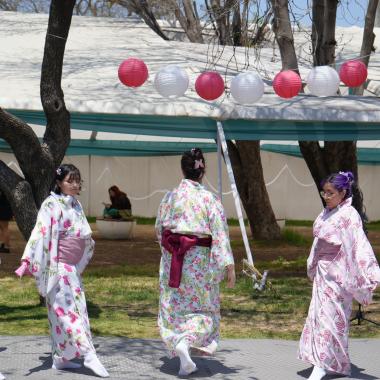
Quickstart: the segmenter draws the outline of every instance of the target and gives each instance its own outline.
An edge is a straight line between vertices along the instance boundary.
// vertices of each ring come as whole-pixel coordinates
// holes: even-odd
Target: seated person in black
[[[107,219],[107,218],[114,219],[126,219],[132,216],[132,212],[131,207],[131,203],[127,196],[127,194],[121,191],[116,185],[110,187],[108,191],[111,202],[111,204],[104,204],[105,208],[103,212],[103,217]]]

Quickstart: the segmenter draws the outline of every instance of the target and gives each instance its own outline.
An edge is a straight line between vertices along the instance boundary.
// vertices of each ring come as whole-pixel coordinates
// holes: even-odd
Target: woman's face
[[[326,183],[323,187],[323,191],[321,191],[321,195],[324,199],[326,203],[326,206],[330,209],[332,209],[338,206],[343,200],[346,194],[346,190],[339,191],[330,183]]]
[[[78,195],[81,189],[82,182],[80,179],[74,178],[70,178],[70,173],[61,181],[57,181],[57,183],[60,188],[62,193],[66,195],[69,195],[74,196]]]
[[[109,196],[111,197],[115,197],[116,193],[112,190],[109,190]]]

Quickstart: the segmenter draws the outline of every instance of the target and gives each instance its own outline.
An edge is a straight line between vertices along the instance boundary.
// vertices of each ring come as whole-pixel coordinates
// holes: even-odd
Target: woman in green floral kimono
[[[232,288],[235,282],[234,261],[230,245],[227,222],[221,202],[214,194],[205,189],[201,182],[205,172],[205,161],[201,150],[196,148],[183,154],[181,164],[184,178],[178,187],[165,195],[159,208],[156,223],[156,232],[161,245],[162,255],[160,267],[160,301],[158,321],[161,336],[168,348],[171,356],[179,356],[181,362],[179,375],[188,375],[197,369],[189,354],[189,349],[192,348],[206,354],[213,354],[216,350],[219,338],[220,315],[219,284],[227,272],[227,285]]]

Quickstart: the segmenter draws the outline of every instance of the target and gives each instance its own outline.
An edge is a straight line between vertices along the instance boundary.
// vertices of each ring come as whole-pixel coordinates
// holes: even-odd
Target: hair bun
[[[352,172],[349,171],[345,172],[341,171],[338,173],[346,178],[346,182],[348,183],[352,183],[354,180],[354,176]]]

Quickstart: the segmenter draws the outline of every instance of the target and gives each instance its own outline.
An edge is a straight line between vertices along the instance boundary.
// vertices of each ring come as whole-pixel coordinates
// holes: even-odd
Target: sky
[[[337,22],[337,26],[350,26],[355,25],[363,27],[364,23],[365,14],[368,4],[368,0],[340,0],[340,3],[338,7]],[[311,8],[312,0],[288,0],[290,4],[295,4],[291,7],[293,8],[293,12],[297,14],[297,18],[302,19],[302,23],[306,26],[311,24],[310,18],[307,14],[309,8],[311,13]],[[202,0],[196,0],[199,5],[203,6],[205,2]],[[265,0],[260,0],[264,5],[266,2]]]
[[[337,22],[337,26],[350,26],[355,25],[360,26],[364,26],[365,15],[367,8],[368,4],[368,0],[341,0],[338,7]],[[297,9],[297,13],[304,14],[308,8],[309,3],[311,8],[312,0],[289,0],[289,3],[293,2],[295,6],[294,9]],[[310,17],[308,16],[303,18],[303,23],[304,21],[306,25],[310,24]]]

